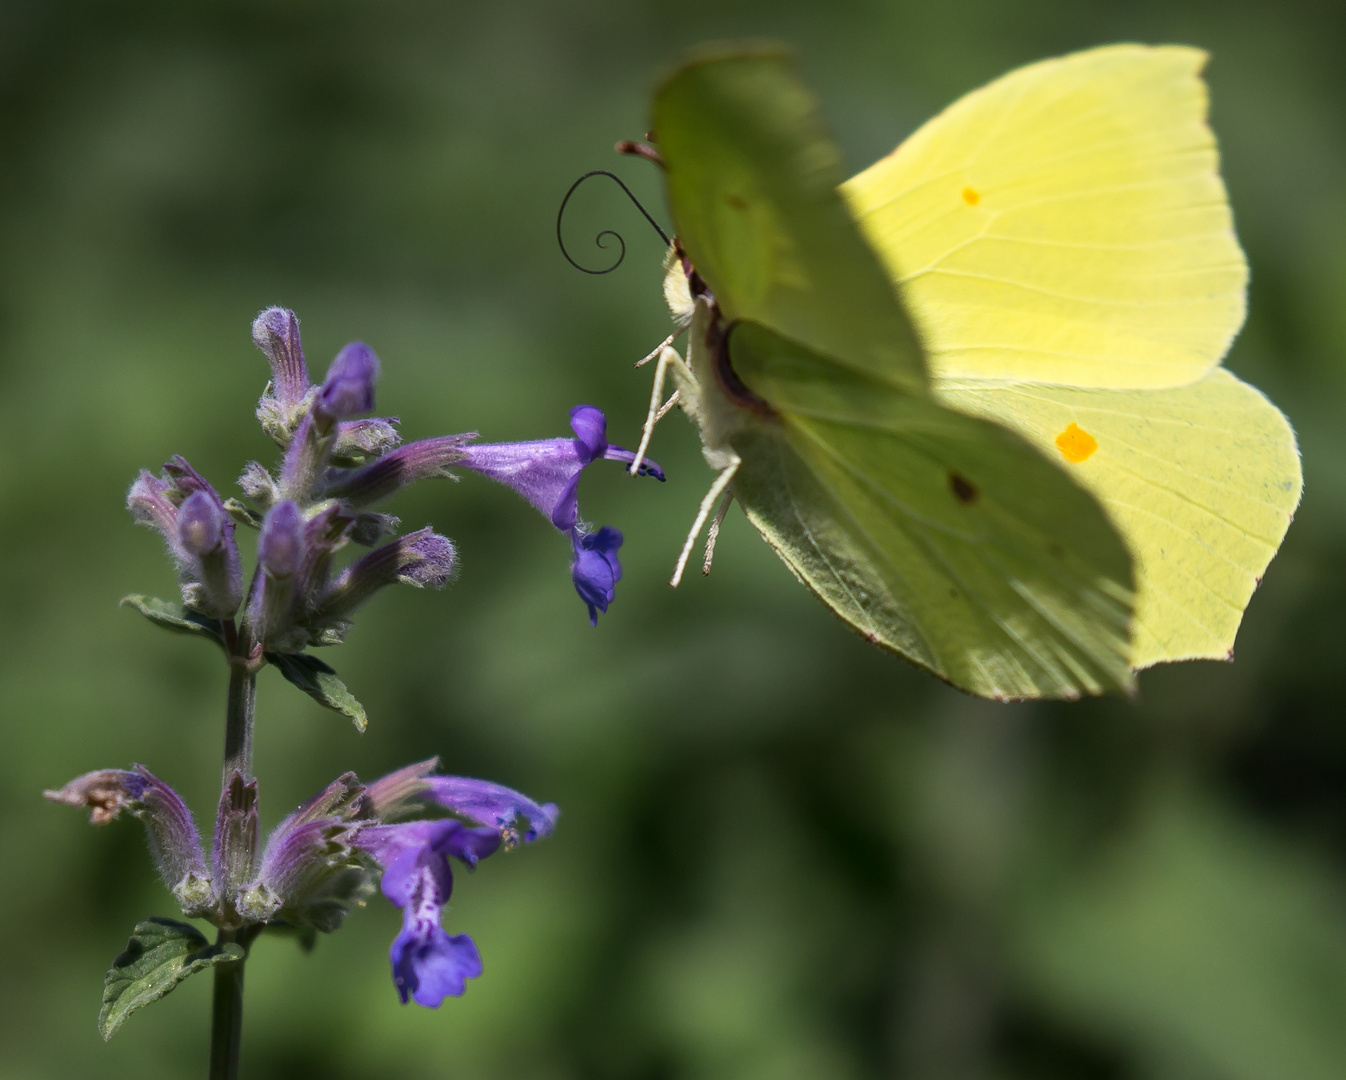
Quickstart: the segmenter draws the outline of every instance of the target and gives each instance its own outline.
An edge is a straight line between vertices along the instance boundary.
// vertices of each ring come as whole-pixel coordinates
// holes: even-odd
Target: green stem
[[[228,690],[223,775],[224,782],[227,786],[234,771],[240,772],[245,780],[252,778],[253,735],[256,688],[256,670],[244,660],[235,659],[230,662],[230,677]]]
[[[239,772],[245,780],[252,778],[253,734],[254,728],[257,666],[245,655],[239,655],[239,638],[233,620],[227,620],[224,626],[230,673],[227,697],[223,777],[223,786],[227,790],[234,773]],[[237,962],[222,964],[214,968],[214,975],[209,1080],[237,1080],[239,1073],[245,957]],[[245,950],[252,937],[247,930],[219,929],[217,943],[222,945],[242,940]]]
[[[234,963],[221,964],[214,968],[214,987],[209,1080],[238,1080],[243,1000],[244,960]],[[220,929],[216,943],[225,944],[235,940],[238,931]]]

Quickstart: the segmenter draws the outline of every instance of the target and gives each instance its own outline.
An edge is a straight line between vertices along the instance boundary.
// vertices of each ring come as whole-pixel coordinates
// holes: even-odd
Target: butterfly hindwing
[[[1132,662],[1137,669],[1162,661],[1225,657],[1231,648],[1243,611],[1288,528],[1302,488],[1295,435],[1282,414],[1260,392],[1220,367],[1195,384],[1166,390],[1091,390],[1023,384],[1003,385],[972,381],[942,384],[937,397],[963,412],[1012,425],[1047,456],[1054,455],[1079,483],[1094,493],[1106,506],[1137,560],[1137,603]]]
[[[992,698],[1071,697],[1131,686],[1128,650],[1131,572],[1128,553],[1095,500],[1021,438],[995,424],[962,415],[922,397],[904,395],[864,376],[839,376],[831,362],[758,326],[737,324],[728,343],[735,369],[753,390],[771,403],[776,415],[743,426],[731,441],[742,459],[733,489],[754,524],[797,576],[856,630],[966,690]]]

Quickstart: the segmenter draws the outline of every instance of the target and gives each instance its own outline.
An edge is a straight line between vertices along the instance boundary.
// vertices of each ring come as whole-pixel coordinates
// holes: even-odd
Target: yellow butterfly
[[[1246,604],[1287,529],[1302,488],[1298,450],[1288,421],[1262,394],[1218,366],[1244,319],[1248,266],[1235,236],[1200,74],[1207,56],[1192,47],[1113,45],[1023,67],[964,97],[912,135],[896,151],[841,185],[840,193],[903,300],[925,352],[932,398],[952,409],[1010,427],[1069,473],[1102,504],[1133,554],[1136,592],[1129,658],[1132,668],[1191,658],[1228,658]],[[683,262],[671,251],[664,295],[680,329],[694,312]],[[670,368],[687,398],[686,364],[664,348],[642,448],[657,418],[663,369]]]

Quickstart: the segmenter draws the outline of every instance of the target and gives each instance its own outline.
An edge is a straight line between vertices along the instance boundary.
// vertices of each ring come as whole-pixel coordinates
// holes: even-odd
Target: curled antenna
[[[594,176],[606,176],[617,183],[659,235],[666,246],[672,243],[670,238],[621,179],[608,170],[594,170],[584,174],[573,183],[563,199],[557,215],[557,240],[563,255],[572,266],[586,274],[601,275],[614,271],[623,262],[626,252],[626,245],[620,234],[611,229],[600,231],[594,241],[600,249],[607,249],[606,237],[614,237],[620,246],[620,252],[616,261],[605,269],[590,269],[579,264],[568,251],[563,240],[561,227],[565,208],[576,189],[587,179]]]

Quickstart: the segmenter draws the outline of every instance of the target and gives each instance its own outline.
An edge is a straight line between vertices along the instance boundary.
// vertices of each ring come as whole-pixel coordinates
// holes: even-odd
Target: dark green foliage
[[[285,679],[325,707],[350,718],[358,731],[363,732],[368,724],[364,708],[349,691],[333,669],[323,661],[307,653],[296,654],[266,653],[266,660],[282,674]]]
[[[98,1019],[99,1030],[105,1041],[110,1039],[132,1013],[164,997],[190,976],[213,966],[244,959],[244,949],[236,943],[212,945],[194,926],[164,917],[151,917],[137,924],[124,952],[118,955],[105,976],[102,1003]]]

